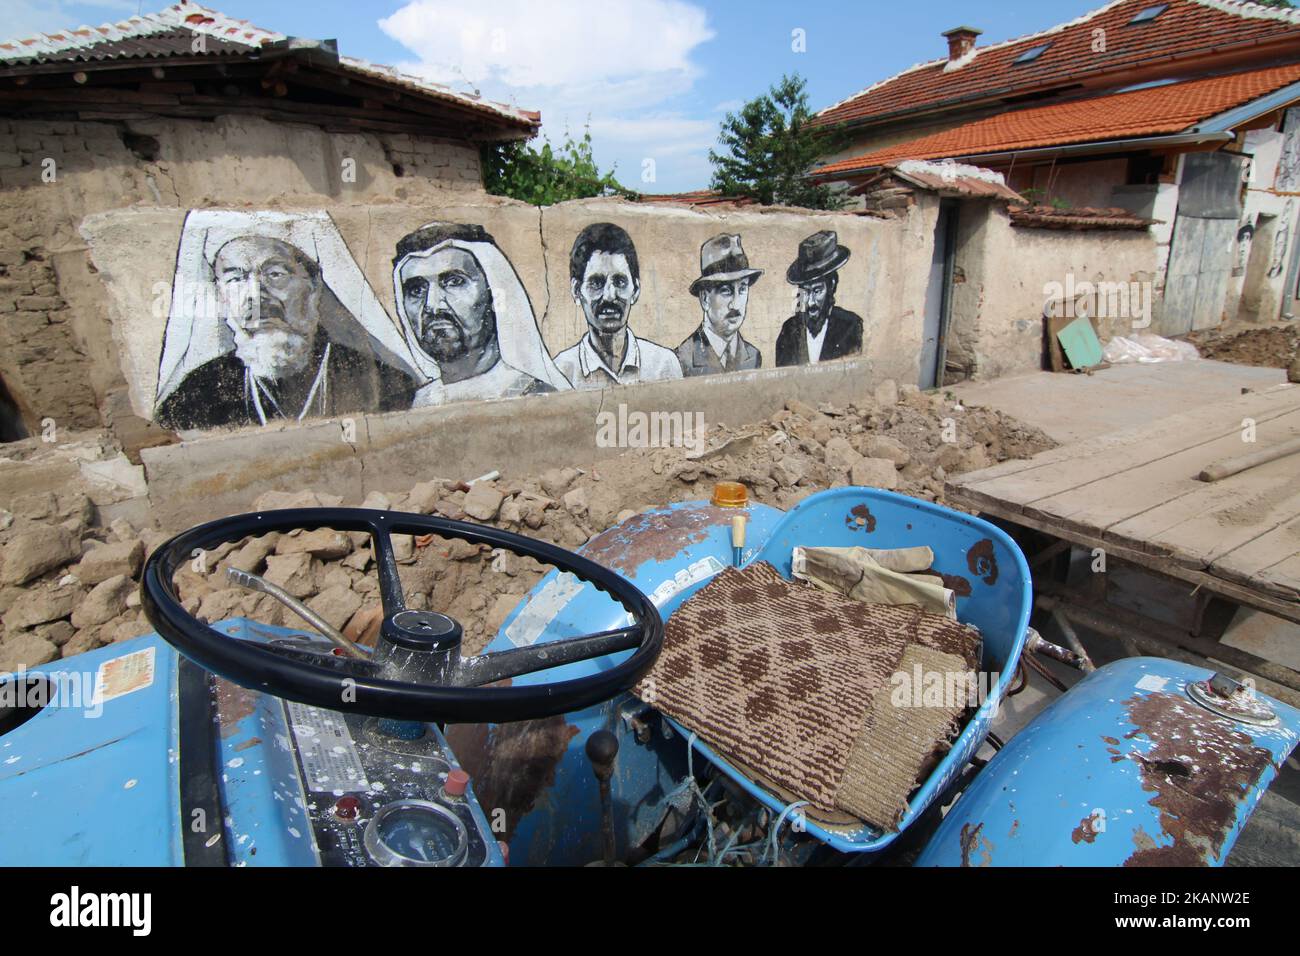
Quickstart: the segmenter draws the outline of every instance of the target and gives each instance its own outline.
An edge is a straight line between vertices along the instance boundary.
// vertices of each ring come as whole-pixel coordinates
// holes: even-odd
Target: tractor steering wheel
[[[206,523],[170,539],[149,557],[142,576],[141,595],[146,617],[164,639],[186,657],[215,674],[247,688],[327,709],[401,720],[483,723],[534,719],[580,710],[628,691],[656,660],[663,642],[663,622],[654,604],[624,577],[584,557],[542,541],[490,527],[425,515],[352,508],[303,508],[239,515]],[[367,659],[335,656],[229,637],[196,619],[180,606],[172,575],[198,551],[267,532],[321,529],[369,532],[378,571],[383,620],[374,653]],[[632,624],[619,629],[466,658],[460,657],[461,625],[444,614],[406,609],[391,534],[430,534],[503,548],[568,572],[607,593],[630,613]],[[626,661],[592,675],[564,681],[516,686],[480,686],[516,676],[635,648]]]

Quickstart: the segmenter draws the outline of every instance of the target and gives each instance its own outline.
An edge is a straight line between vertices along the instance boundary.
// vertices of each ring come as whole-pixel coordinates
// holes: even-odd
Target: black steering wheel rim
[[[503,722],[542,718],[580,710],[627,692],[653,664],[663,643],[663,623],[656,606],[625,577],[587,558],[551,544],[497,528],[428,515],[354,508],[302,508],[244,514],[215,520],[183,532],[157,548],[146,561],[141,583],[142,606],[148,619],[161,636],[181,654],[215,674],[247,688],[326,709],[404,720],[457,723]],[[337,667],[290,658],[261,645],[233,639],[185,612],[174,589],[173,574],[199,550],[206,551],[228,542],[292,528],[371,532],[386,620],[405,607],[389,534],[430,534],[503,548],[571,573],[609,595],[631,614],[641,640],[626,661],[591,675],[550,683],[490,687],[431,685],[346,673]],[[393,591],[402,607],[389,610]]]

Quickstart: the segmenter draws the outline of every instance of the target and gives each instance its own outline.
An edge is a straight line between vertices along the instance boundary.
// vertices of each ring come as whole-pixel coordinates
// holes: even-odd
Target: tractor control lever
[[[234,585],[250,590],[268,594],[292,610],[338,647],[348,656],[356,659],[369,660],[369,656],[361,651],[355,644],[310,608],[277,586],[258,575],[229,567],[226,575]]]
[[[603,853],[604,865],[614,865],[616,853],[612,802],[610,782],[619,748],[618,738],[614,733],[602,729],[592,733],[586,742],[585,753],[592,765],[593,772],[599,783]]]

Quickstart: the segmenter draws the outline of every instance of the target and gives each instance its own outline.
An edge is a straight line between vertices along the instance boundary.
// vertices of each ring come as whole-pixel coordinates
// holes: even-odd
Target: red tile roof
[[[902,159],[928,159],[970,156],[1059,145],[1113,140],[1180,132],[1204,120],[1300,80],[1300,63],[1285,66],[1188,81],[1002,113],[940,132],[816,168],[815,177],[877,167]]]
[[[819,112],[817,123],[855,122],[961,104],[1008,97],[1072,84],[1082,79],[1170,62],[1172,71],[1180,69],[1188,59],[1234,48],[1247,50],[1264,42],[1289,42],[1300,48],[1300,10],[1280,9],[1231,0],[1116,0],[1100,9],[1047,31],[975,49],[974,59],[957,69],[945,71],[947,58],[919,64]],[[1137,12],[1165,1],[1169,7],[1149,23],[1128,25]],[[1019,65],[1012,64],[1024,52],[1048,42],[1050,47],[1033,61]],[[1095,50],[1098,29],[1104,30],[1105,50]]]

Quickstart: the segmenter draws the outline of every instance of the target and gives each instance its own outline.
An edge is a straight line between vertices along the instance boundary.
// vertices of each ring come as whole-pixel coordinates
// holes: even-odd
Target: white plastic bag
[[[1131,337],[1117,336],[1107,342],[1103,351],[1104,359],[1111,364],[1130,363],[1134,362],[1146,364],[1163,362],[1195,360],[1200,358],[1198,350],[1189,342],[1172,340],[1155,334],[1140,332]]]

